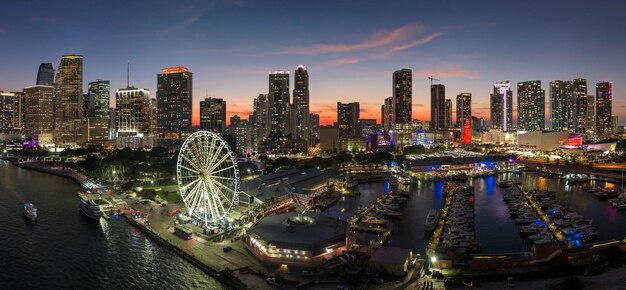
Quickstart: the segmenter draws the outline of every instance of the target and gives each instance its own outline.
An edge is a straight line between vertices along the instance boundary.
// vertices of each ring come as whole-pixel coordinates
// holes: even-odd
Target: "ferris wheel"
[[[218,134],[207,131],[198,131],[189,136],[182,145],[177,160],[177,180],[180,193],[190,215],[204,222],[205,226],[218,224],[223,221],[238,202],[239,184],[239,175],[236,160],[232,151],[224,139]]]

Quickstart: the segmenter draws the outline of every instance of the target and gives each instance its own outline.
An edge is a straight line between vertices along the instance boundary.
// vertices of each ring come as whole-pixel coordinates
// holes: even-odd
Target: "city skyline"
[[[199,125],[199,102],[207,95],[228,101],[227,120],[235,114],[245,118],[251,113],[254,97],[267,92],[267,72],[277,70],[294,71],[300,63],[306,66],[310,76],[311,113],[320,113],[321,124],[329,124],[336,120],[335,102],[361,102],[361,117],[380,121],[380,107],[386,98],[392,95],[392,72],[404,68],[413,69],[413,119],[428,120],[430,104],[428,75],[433,75],[445,84],[450,96],[465,92],[473,93],[473,115],[489,120],[489,97],[494,83],[507,79],[514,83],[541,79],[543,89],[548,93],[551,80],[585,78],[591,88],[598,82],[610,81],[614,84],[614,113],[623,125],[626,116],[626,103],[622,100],[625,90],[620,86],[626,79],[621,70],[626,64],[619,56],[626,46],[626,41],[610,36],[626,27],[623,20],[609,11],[619,11],[625,4],[609,2],[593,2],[594,10],[585,8],[585,1],[573,1],[567,18],[561,14],[539,21],[515,20],[523,16],[513,13],[524,4],[510,3],[509,12],[489,18],[484,22],[473,20],[482,18],[463,14],[466,10],[481,15],[488,15],[498,9],[491,3],[457,3],[451,7],[438,3],[419,4],[426,11],[415,14],[416,3],[401,2],[385,7],[364,3],[353,15],[347,8],[334,11],[347,17],[329,17],[329,23],[312,27],[311,22],[326,11],[317,5],[306,3],[292,4],[311,11],[303,20],[290,16],[282,21],[272,20],[260,28],[253,20],[230,26],[219,14],[238,14],[272,18],[277,12],[261,15],[260,11],[269,11],[257,2],[241,1],[225,1],[212,3],[189,2],[167,12],[168,6],[146,13],[147,17],[167,16],[173,20],[162,23],[152,21],[139,25],[129,16],[122,23],[103,28],[102,35],[112,35],[111,41],[99,42],[102,36],[94,35],[89,26],[68,30],[82,18],[72,20],[68,15],[66,4],[50,5],[47,13],[36,13],[30,18],[12,18],[31,7],[33,3],[12,4],[5,22],[0,24],[0,36],[3,48],[0,89],[7,92],[35,85],[39,63],[51,63],[57,71],[61,56],[74,53],[84,56],[83,92],[87,83],[98,79],[111,80],[111,91],[126,87],[126,64],[131,61],[130,77],[131,85],[157,92],[155,77],[163,67],[185,66],[194,72],[193,123]],[[356,15],[371,15],[382,11],[381,18],[352,29]],[[577,26],[574,19],[604,12],[606,16],[583,27]],[[59,35],[45,48],[28,43],[48,34]],[[539,18],[560,3],[539,3],[535,9]],[[129,39],[150,43],[150,49],[146,51],[145,46],[127,45]],[[505,44],[507,39],[533,40],[531,44]],[[496,36],[504,43],[495,50],[488,40]],[[115,6],[96,3],[103,15]],[[445,13],[460,15],[441,20],[436,17]],[[94,15],[94,23],[104,23],[106,17]],[[273,40],[261,45],[253,45],[263,37]],[[129,11],[144,5],[140,2],[129,5]],[[611,45],[599,46],[594,44],[603,41]],[[335,3],[340,7],[351,3]]]

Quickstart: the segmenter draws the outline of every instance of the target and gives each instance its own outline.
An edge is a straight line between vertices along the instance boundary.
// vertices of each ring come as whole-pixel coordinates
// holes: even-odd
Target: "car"
[[[226,253],[231,251],[232,249],[232,247],[231,246],[227,246],[223,248],[223,252]]]
[[[273,277],[270,277],[266,279],[266,283],[272,286],[276,286],[279,287],[283,285],[282,281],[280,281]]]
[[[515,287],[515,285],[514,278],[510,276],[508,277],[507,278],[507,286],[510,287]]]
[[[297,285],[296,286],[297,289],[303,289],[308,288],[314,283],[311,281],[307,282],[302,282]]]
[[[456,287],[463,286],[463,284],[461,280],[457,278],[445,278],[444,281],[444,286],[447,287]]]

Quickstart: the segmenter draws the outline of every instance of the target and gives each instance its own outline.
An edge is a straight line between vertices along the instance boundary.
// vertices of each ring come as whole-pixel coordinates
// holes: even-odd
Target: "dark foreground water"
[[[569,185],[565,180],[548,178],[525,172],[521,175],[503,174],[497,177],[476,178],[470,181],[474,188],[475,221],[476,239],[481,245],[484,253],[495,253],[527,251],[530,245],[520,237],[516,225],[509,217],[507,205],[502,201],[502,194],[496,183],[502,179],[512,179],[521,181],[526,188],[548,189],[557,192],[557,202],[570,206],[586,218],[592,220],[599,233],[600,240],[626,238],[626,211],[618,211],[612,207],[605,201],[599,201],[583,190],[583,186],[616,186],[611,184],[589,182],[585,184]],[[424,231],[424,221],[430,209],[442,209],[443,203],[442,188],[444,184],[431,182],[408,186],[413,195],[407,205],[402,209],[403,215],[401,219],[391,221],[391,226],[394,231],[388,245],[392,246],[412,249],[418,253],[423,253],[430,237]],[[360,204],[366,206],[370,204],[380,195],[389,191],[387,183],[371,183],[361,184],[358,188],[362,195],[355,198],[343,198],[332,207],[326,211],[329,215],[342,217],[346,219],[353,215]]]
[[[85,217],[78,211],[79,201],[75,194],[80,188],[70,180],[15,167],[4,161],[0,161],[0,289],[224,289],[220,284],[172,252],[147,239],[143,234],[122,220],[95,222]],[[34,223],[27,222],[22,212],[22,206],[25,201],[33,202],[38,208],[38,220]]]

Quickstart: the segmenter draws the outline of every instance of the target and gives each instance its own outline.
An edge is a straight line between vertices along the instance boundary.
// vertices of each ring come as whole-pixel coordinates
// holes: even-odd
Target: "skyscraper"
[[[572,115],[574,122],[573,131],[576,133],[581,134],[585,133],[587,128],[586,124],[587,116],[587,83],[586,79],[578,78],[579,79],[574,79],[572,89],[573,102]]]
[[[510,81],[508,80],[494,84],[494,90],[490,97],[490,107],[491,129],[501,129],[503,132],[512,129],[512,120],[513,102],[512,91],[510,87]]]
[[[261,147],[261,145],[269,135],[270,130],[269,127],[270,110],[269,105],[269,94],[259,94],[259,96],[254,99],[253,110],[253,128],[253,141],[254,147],[259,148]]]
[[[292,131],[293,139],[298,148],[305,149],[310,145],[310,138],[311,134],[310,130],[309,107],[309,77],[306,69],[303,65],[299,65],[294,74],[293,106],[292,111]]]
[[[600,138],[605,138],[610,137],[613,133],[613,127],[617,124],[613,124],[612,113],[613,89],[611,82],[600,82],[596,84],[596,114],[595,118],[596,122],[596,132]]]
[[[32,138],[34,145],[42,145],[54,143],[53,136],[54,112],[53,108],[54,90],[54,86],[44,86],[38,85],[24,88],[24,119],[23,128],[24,132],[27,136]]]
[[[320,118],[319,114],[310,114],[311,130],[312,141],[317,140],[319,140],[320,128]]]
[[[110,80],[97,80],[93,82],[89,82],[88,87],[87,98],[83,100],[84,110],[84,117],[108,118],[108,114],[110,95]]]
[[[518,104],[518,129],[528,131],[543,130],[545,126],[545,91],[541,87],[541,80],[535,80],[533,81],[520,82],[517,84]]]
[[[446,99],[445,102],[445,126],[447,129],[452,128],[452,100],[450,99]]]
[[[384,103],[381,107],[381,120],[382,126],[384,130],[390,130],[392,126],[393,116],[393,97],[389,97],[384,100]]]
[[[52,63],[41,63],[39,67],[37,76],[36,85],[38,85],[53,86],[54,84],[55,70],[53,68]]]
[[[458,128],[462,128],[468,119],[471,123],[471,109],[472,93],[462,93],[457,95],[456,102],[457,106],[456,115],[456,123]]]
[[[148,134],[150,131],[150,94],[149,89],[129,87],[127,88],[116,90],[116,108],[115,112],[116,124],[115,126],[118,134],[135,136],[137,135]]]
[[[223,99],[219,98],[206,98],[202,101],[200,101],[200,128],[203,130],[211,131],[216,133],[223,134],[226,132],[226,103]]]
[[[180,66],[179,67],[163,68],[162,73],[157,75],[157,101],[158,111],[157,126],[160,137],[166,139],[180,139],[185,138],[191,134],[192,120],[192,83],[193,75],[186,67]]]
[[[596,129],[596,124],[595,120],[596,112],[596,103],[595,96],[593,95],[587,95],[587,100],[586,121],[586,132],[593,131],[597,130]]]
[[[445,122],[446,115],[445,92],[445,85],[441,84],[432,84],[431,87],[431,122],[430,129],[434,131],[441,130],[447,130]]]
[[[289,78],[289,71],[274,71],[269,74],[269,107],[270,119],[269,117],[270,125],[269,124],[270,132],[276,134],[276,137],[285,137],[290,134],[290,101]]]
[[[409,69],[401,69],[393,73],[393,119],[392,123],[397,124],[408,124],[412,122],[412,71]]]
[[[61,60],[56,77],[55,88],[54,92],[55,96],[54,101],[54,114],[55,142],[57,145],[78,144],[81,140],[81,128],[83,120],[83,98],[82,87],[83,57],[79,55],[64,55]]]
[[[572,110],[572,81],[567,81],[555,80],[550,83],[550,128],[553,130],[564,131],[573,129]]]
[[[0,91],[0,132],[10,132],[15,130],[17,121],[16,120],[19,116],[20,103],[19,96],[14,93],[5,93]]]
[[[340,130],[340,137],[344,138],[349,137],[359,137],[358,123],[360,116],[360,105],[358,102],[348,103],[343,104],[339,101],[337,104],[337,123]]]

